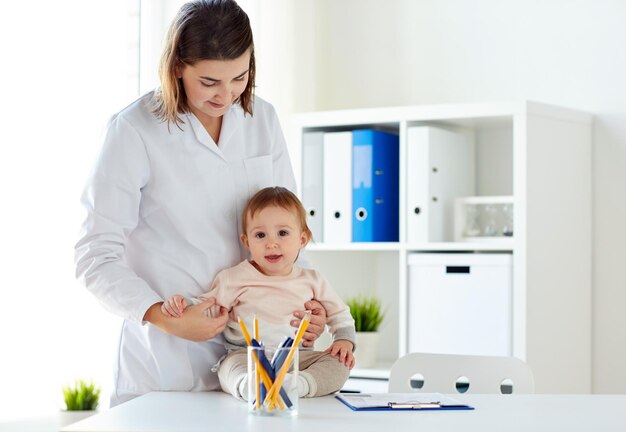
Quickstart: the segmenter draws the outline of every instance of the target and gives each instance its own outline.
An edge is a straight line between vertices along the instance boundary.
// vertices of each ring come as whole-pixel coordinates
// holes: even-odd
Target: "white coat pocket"
[[[244,165],[247,178],[249,195],[252,195],[262,188],[274,185],[273,176],[273,167],[271,154],[252,158],[244,159]]]

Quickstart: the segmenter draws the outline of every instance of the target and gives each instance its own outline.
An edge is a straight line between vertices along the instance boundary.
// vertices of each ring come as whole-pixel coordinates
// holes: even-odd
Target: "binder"
[[[324,169],[323,196],[323,238],[325,243],[350,243],[352,235],[351,219],[352,201],[352,179],[351,170],[352,148],[352,131],[345,132],[328,132],[324,134],[323,145],[323,165]]]
[[[466,133],[430,126],[408,127],[407,134],[407,159],[406,163],[407,181],[407,239],[409,243],[453,241],[454,199],[459,197],[475,195],[475,170],[473,137]]]
[[[367,394],[339,394],[334,397],[354,411],[401,411],[412,410],[416,411],[429,410],[473,410],[473,407],[462,403],[457,400],[439,393],[371,393]]]
[[[390,133],[368,129],[353,131],[352,144],[352,242],[366,242],[399,241],[399,141],[398,136]]]
[[[323,241],[323,177],[324,132],[303,132],[302,162],[302,177],[303,181],[302,196],[302,202],[307,214],[307,223],[313,235],[313,240],[319,242]]]

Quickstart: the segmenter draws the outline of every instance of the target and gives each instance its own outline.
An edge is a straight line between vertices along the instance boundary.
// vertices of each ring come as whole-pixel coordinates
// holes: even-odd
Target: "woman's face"
[[[243,93],[247,85],[249,76],[250,52],[248,51],[237,59],[231,60],[202,60],[192,65],[185,65],[177,71],[177,78],[182,78],[183,85],[187,98],[187,102],[193,114],[201,120],[210,120],[206,117],[214,118],[221,117],[235,100]]]

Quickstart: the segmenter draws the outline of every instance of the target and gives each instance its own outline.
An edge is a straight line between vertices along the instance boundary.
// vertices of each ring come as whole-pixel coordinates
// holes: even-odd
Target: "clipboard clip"
[[[388,407],[392,409],[426,409],[441,408],[442,406],[439,401],[428,402],[414,401],[416,402],[406,401],[404,402],[389,402]]]

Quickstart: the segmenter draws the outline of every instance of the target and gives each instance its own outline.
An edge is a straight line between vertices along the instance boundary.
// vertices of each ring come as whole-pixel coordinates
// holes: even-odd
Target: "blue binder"
[[[393,242],[399,240],[399,139],[397,135],[380,131],[366,129],[353,131],[352,152],[352,167],[353,191],[352,242]]]

